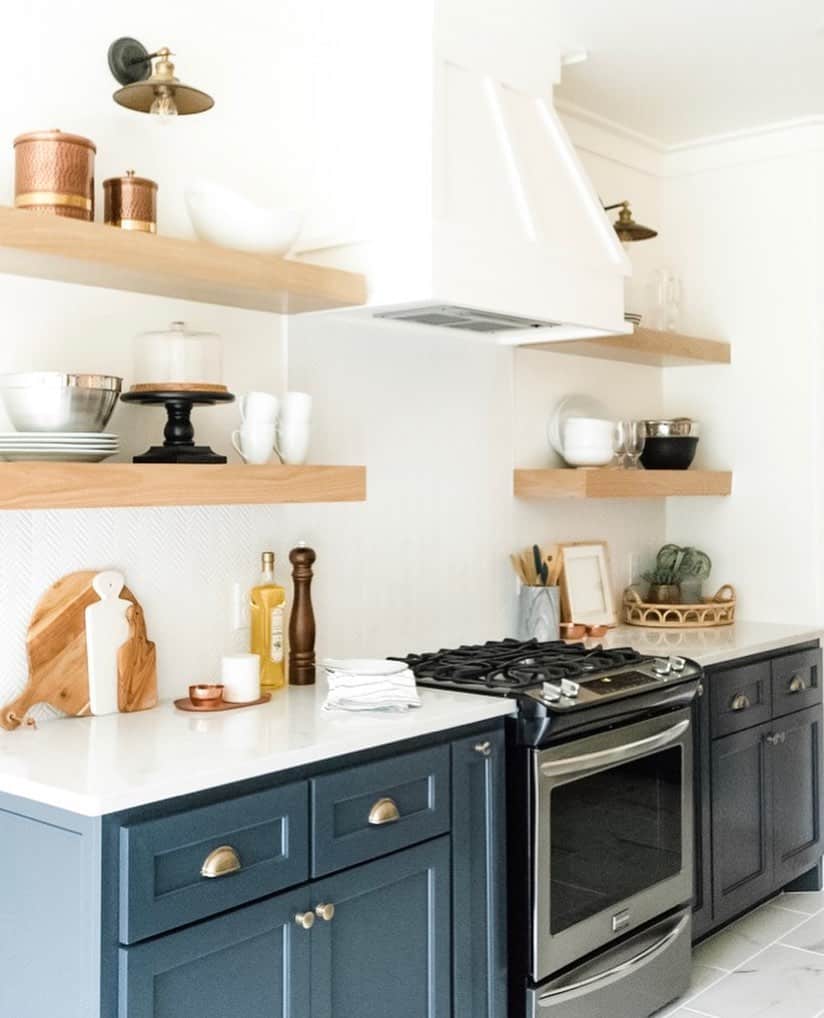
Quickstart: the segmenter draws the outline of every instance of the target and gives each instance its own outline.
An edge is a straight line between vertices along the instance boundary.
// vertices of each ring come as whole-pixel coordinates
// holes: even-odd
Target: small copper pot
[[[206,707],[216,707],[222,703],[224,687],[222,684],[198,684],[189,686],[189,697],[191,702],[197,706]]]
[[[147,178],[137,177],[133,170],[128,170],[124,176],[106,179],[103,183],[104,197],[104,223],[126,230],[155,233],[157,229],[157,183]]]
[[[96,148],[90,139],[56,130],[26,133],[15,139],[15,207],[37,212],[89,221],[94,220],[94,163]]]

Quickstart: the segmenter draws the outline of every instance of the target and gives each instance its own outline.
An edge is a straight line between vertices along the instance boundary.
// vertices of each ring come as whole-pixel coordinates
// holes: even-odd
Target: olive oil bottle
[[[273,552],[264,552],[262,556],[262,573],[260,583],[251,589],[250,598],[251,619],[250,640],[250,651],[260,656],[260,676],[262,690],[271,690],[285,686],[285,621],[286,597],[284,588],[276,584],[274,573],[275,557]]]

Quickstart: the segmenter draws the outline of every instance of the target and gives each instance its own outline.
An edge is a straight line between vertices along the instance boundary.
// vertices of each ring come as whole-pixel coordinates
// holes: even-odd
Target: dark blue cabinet
[[[312,884],[312,894],[318,910],[334,905],[334,915],[328,922],[319,917],[312,931],[312,995],[311,1018],[361,1018],[386,1015],[395,1018],[450,1018],[450,838],[443,837]]]
[[[119,949],[119,995],[118,1018],[297,1018],[308,1018],[311,932],[296,924],[295,915],[305,912],[310,904],[305,887],[135,946]]]
[[[332,761],[277,776],[92,819],[0,795],[0,861],[8,863],[0,925],[0,1018],[221,1018],[506,1018],[505,760],[503,722],[442,734],[401,753],[391,747],[346,759],[343,769]],[[53,953],[58,982],[15,978],[45,946]]]
[[[455,741],[452,746],[452,807],[453,885],[454,1018],[506,1018],[506,943],[505,788],[505,739],[502,730]]]

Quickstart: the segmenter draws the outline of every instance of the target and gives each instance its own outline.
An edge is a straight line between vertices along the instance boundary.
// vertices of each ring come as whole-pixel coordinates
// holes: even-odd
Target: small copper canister
[[[156,233],[157,213],[157,195],[158,185],[150,179],[135,176],[134,170],[128,170],[124,176],[111,178],[103,181],[104,199],[104,223],[128,230]]]
[[[15,139],[15,207],[37,212],[90,221],[94,219],[94,163],[96,148],[90,139],[56,130],[26,133]]]

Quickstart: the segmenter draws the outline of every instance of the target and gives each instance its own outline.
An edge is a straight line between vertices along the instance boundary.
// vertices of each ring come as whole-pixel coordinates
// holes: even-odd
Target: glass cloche
[[[190,391],[195,392],[226,392],[226,387],[222,382],[222,339],[217,333],[189,330],[184,322],[176,321],[165,331],[152,331],[139,334],[134,340],[134,382],[132,392]]]

